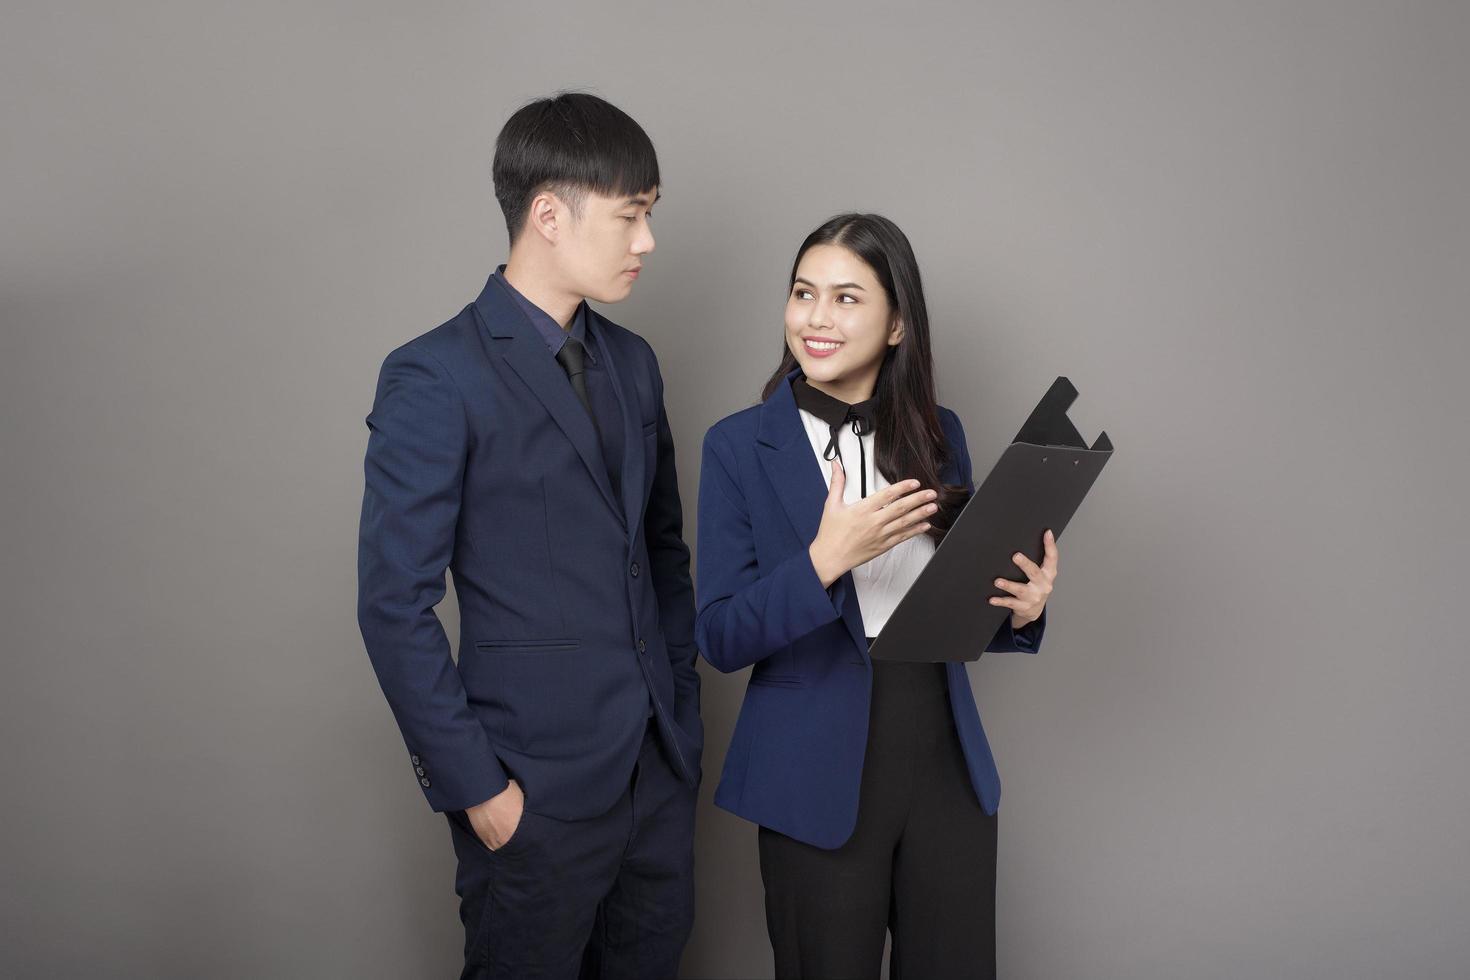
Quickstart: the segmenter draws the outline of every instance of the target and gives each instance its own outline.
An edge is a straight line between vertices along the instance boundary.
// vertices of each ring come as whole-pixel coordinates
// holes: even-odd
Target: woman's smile
[[[815,338],[807,337],[803,341],[806,352],[811,356],[820,358],[829,356],[834,353],[841,347],[843,342],[839,341],[824,340]]]

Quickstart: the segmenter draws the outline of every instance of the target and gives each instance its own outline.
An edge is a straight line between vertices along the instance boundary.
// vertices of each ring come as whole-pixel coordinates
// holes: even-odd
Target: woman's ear
[[[887,342],[889,346],[897,346],[904,337],[904,325],[901,316],[895,314],[890,330]]]

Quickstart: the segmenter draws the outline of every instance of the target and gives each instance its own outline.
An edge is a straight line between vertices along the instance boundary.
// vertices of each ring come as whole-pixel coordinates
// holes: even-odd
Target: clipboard
[[[979,485],[940,544],[883,627],[868,652],[873,659],[917,662],[976,661],[1012,610],[989,604],[989,597],[1009,595],[993,585],[995,579],[1023,580],[1023,574],[1011,557],[1019,551],[1040,565],[1043,554],[1043,532],[1050,527],[1057,541],[1113,453],[1113,445],[1104,431],[1090,449],[1066,414],[1079,392],[1065,376],[1057,378],[983,482]]]

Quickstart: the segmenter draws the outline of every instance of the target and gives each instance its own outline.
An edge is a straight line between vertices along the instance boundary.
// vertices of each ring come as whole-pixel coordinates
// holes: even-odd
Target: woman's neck
[[[848,404],[856,404],[872,397],[875,390],[878,371],[876,366],[869,371],[851,373],[843,377],[827,381],[819,381],[806,375],[806,381],[811,387]]]

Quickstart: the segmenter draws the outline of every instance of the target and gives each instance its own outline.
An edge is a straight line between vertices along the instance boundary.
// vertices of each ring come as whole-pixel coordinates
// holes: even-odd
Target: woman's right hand
[[[845,473],[839,458],[833,460],[832,476],[817,536],[809,547],[809,555],[823,587],[828,587],[849,570],[887,551],[899,543],[927,531],[930,526],[926,519],[937,510],[935,490],[920,490],[918,480],[900,481],[849,505],[844,502]]]

